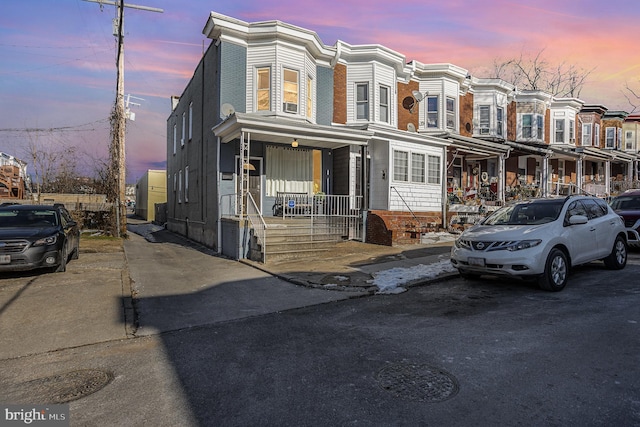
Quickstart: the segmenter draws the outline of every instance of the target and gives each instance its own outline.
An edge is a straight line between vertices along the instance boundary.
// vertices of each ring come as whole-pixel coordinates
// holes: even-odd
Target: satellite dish
[[[408,123],[407,126],[407,131],[412,132],[416,132],[416,128],[414,124],[412,123]]]
[[[424,98],[425,97],[420,91],[414,90],[412,92],[413,97],[415,98],[417,102],[421,102]]]
[[[231,115],[235,113],[235,109],[234,109],[233,105],[232,105],[228,103],[224,103],[221,107],[221,116],[222,118],[226,118]]]

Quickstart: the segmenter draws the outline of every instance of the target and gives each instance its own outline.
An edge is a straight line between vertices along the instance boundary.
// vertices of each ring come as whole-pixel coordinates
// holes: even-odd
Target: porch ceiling
[[[243,132],[250,134],[251,140],[290,145],[295,138],[301,146],[307,146],[332,149],[350,145],[367,145],[374,133],[366,130],[343,127],[317,125],[311,124],[305,121],[263,116],[236,112],[221,123],[212,128],[214,135],[220,138],[224,144],[239,138]]]

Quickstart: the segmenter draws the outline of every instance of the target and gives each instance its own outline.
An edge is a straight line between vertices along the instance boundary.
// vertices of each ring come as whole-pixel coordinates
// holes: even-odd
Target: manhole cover
[[[377,379],[381,387],[398,397],[405,398],[411,400],[427,402],[440,402],[448,399],[456,395],[459,389],[457,382],[452,375],[440,369],[425,365],[419,365],[402,363],[387,366],[378,372]]]
[[[76,400],[89,395],[98,391],[110,383],[113,378],[112,374],[108,372],[97,370],[79,370],[37,379],[23,383],[19,386],[20,394],[29,395],[32,402],[39,403],[60,404]]]

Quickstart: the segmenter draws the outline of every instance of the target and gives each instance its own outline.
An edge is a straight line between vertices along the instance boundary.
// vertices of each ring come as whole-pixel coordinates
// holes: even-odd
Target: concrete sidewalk
[[[449,262],[449,254],[455,235],[444,233],[433,233],[430,243],[389,247],[353,241],[345,241],[338,244],[335,249],[325,253],[321,257],[303,258],[264,263],[241,259],[241,263],[294,284],[312,288],[353,293],[360,295],[379,293],[382,288],[395,285],[404,288],[458,275]],[[149,242],[170,242],[193,249],[201,253],[216,256],[212,250],[168,231],[159,226],[130,218],[129,230],[144,237]]]

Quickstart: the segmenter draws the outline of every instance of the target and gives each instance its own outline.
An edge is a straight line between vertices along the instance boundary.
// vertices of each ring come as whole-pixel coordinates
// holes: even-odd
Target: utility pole
[[[98,3],[101,7],[105,4],[117,6],[117,16],[114,27],[114,34],[117,39],[117,56],[116,60],[117,68],[116,99],[113,112],[111,116],[111,143],[109,152],[111,159],[108,178],[108,186],[110,190],[107,198],[114,203],[116,224],[115,223],[116,236],[121,237],[126,234],[126,174],[125,151],[125,137],[126,119],[124,95],[124,13],[125,7],[147,11],[163,13],[162,9],[123,3],[124,0],[113,1],[103,0],[85,0],[83,1]]]

